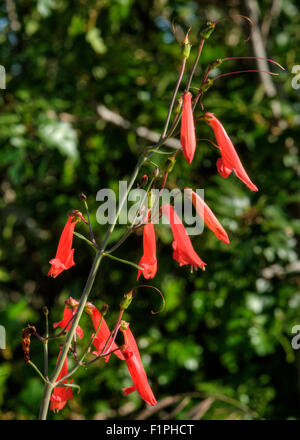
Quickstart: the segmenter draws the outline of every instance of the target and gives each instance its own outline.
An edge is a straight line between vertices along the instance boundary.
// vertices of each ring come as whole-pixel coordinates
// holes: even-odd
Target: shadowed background
[[[49,260],[54,257],[59,237],[71,209],[84,210],[78,197],[81,192],[87,193],[96,238],[103,238],[106,228],[96,223],[95,212],[99,205],[95,198],[98,190],[107,187],[118,190],[118,181],[127,179],[142,149],[150,144],[140,126],[160,134],[180,68],[180,48],[171,31],[172,20],[183,27],[177,31],[178,39],[191,24],[190,40],[194,47],[187,65],[190,69],[196,51],[199,29],[207,22],[228,14],[247,14],[257,25],[249,42],[244,42],[250,30],[249,24],[237,17],[220,23],[206,44],[193,83],[197,87],[208,61],[229,56],[269,56],[287,68],[286,73],[269,64],[281,76],[265,78],[255,73],[221,78],[204,98],[204,106],[220,119],[229,133],[252,180],[259,188],[259,193],[252,193],[233,174],[225,181],[216,171],[217,151],[208,142],[198,141],[194,162],[189,166],[180,153],[174,171],[168,179],[168,188],[189,186],[205,189],[206,200],[228,232],[232,244],[222,244],[207,227],[202,235],[192,238],[195,249],[207,264],[207,271],[190,274],[187,267],[179,268],[172,258],[172,235],[167,227],[157,228],[158,272],[151,284],[163,290],[167,307],[162,314],[153,315],[149,312],[160,307],[160,297],[148,289],[141,289],[124,318],[129,321],[139,344],[144,365],[159,405],[151,412],[137,395],[122,396],[122,388],[132,384],[126,366],[113,355],[108,365],[101,361],[78,371],[73,380],[82,388],[59,415],[48,417],[58,419],[167,418],[204,419],[278,418],[300,418],[300,355],[291,347],[292,327],[300,323],[299,198],[299,90],[292,88],[291,68],[299,62],[299,7],[297,0],[245,1],[95,0],[72,2],[65,0],[5,0],[0,7],[0,64],[6,68],[6,89],[0,92],[0,156],[1,178],[0,218],[1,243],[0,260],[0,324],[6,327],[8,348],[0,351],[0,419],[33,419],[37,417],[43,384],[34,371],[24,364],[20,341],[21,330],[29,323],[44,333],[43,305],[49,306],[51,323],[61,320],[65,300],[69,295],[79,300],[92,260],[92,250],[74,236],[76,266],[55,279],[48,278]],[[122,295],[136,285],[136,269],[105,259],[90,298],[100,308],[105,302],[111,306],[107,322],[113,324]],[[142,252],[142,235],[135,234],[117,251],[116,256],[138,262]],[[224,62],[214,74],[238,70],[263,68],[254,59]],[[34,338],[31,345],[32,360],[43,368],[42,345]],[[199,121],[196,125],[198,138],[214,138],[210,128]],[[56,364],[58,341],[50,343],[51,369]],[[92,329],[88,317],[84,316],[82,322],[86,343]],[[106,117],[107,109],[129,121],[130,125],[115,116]],[[119,238],[124,229],[117,227],[111,244]],[[148,165],[142,172],[151,174],[153,167]],[[87,233],[82,223],[76,231]],[[162,163],[162,157],[156,155],[155,162]]]

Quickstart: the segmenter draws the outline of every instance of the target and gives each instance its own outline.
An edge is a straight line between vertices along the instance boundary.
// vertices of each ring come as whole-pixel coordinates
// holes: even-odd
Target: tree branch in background
[[[10,22],[10,26],[12,31],[15,32],[19,31],[21,27],[16,10],[15,1],[13,0],[6,0],[6,8],[8,17]]]
[[[97,108],[98,115],[105,121],[110,122],[116,125],[121,127],[126,130],[131,130],[135,132],[138,136],[148,140],[152,143],[157,143],[160,139],[160,135],[157,133],[146,128],[142,126],[137,128],[133,127],[131,123],[118,114],[110,110],[106,107],[100,103]],[[174,138],[169,138],[163,143],[167,146],[171,147],[175,149],[180,149],[181,145],[179,140]]]
[[[265,47],[266,45],[269,34],[270,29],[272,20],[273,20],[279,16],[282,8],[282,0],[273,0],[272,6],[271,7],[266,13],[263,19],[261,27],[261,32],[264,44]]]

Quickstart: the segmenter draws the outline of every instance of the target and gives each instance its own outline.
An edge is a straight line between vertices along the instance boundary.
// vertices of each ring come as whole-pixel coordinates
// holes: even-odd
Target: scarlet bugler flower
[[[253,183],[250,179],[245,170],[231,141],[228,135],[220,121],[215,117],[213,113],[206,112],[204,118],[212,128],[214,132],[220,152],[222,157],[217,160],[217,167],[218,171],[222,177],[227,178],[232,171],[234,171],[236,175],[250,190],[254,191],[258,191],[258,188]]]
[[[123,389],[124,394],[127,395],[137,390],[141,397],[146,402],[150,405],[154,406],[157,402],[148,382],[147,376],[142,364],[142,362],[137,344],[128,324],[126,325],[121,325],[121,329],[123,333],[125,344],[120,348],[123,354],[130,374],[134,385]]]
[[[138,270],[137,281],[142,273],[144,278],[148,279],[154,277],[157,271],[156,245],[156,242],[154,226],[150,221],[149,223],[145,224],[143,232],[143,255],[139,261],[138,265],[145,270]]]
[[[60,327],[66,330],[68,332],[70,328],[72,323],[71,319],[74,315],[76,311],[77,306],[80,303],[71,297],[69,299],[65,301],[66,305],[64,309],[63,320],[60,321],[52,324],[54,328]],[[77,325],[76,332],[76,333],[80,339],[83,337],[83,330],[78,326]]]
[[[54,388],[52,395],[50,399],[50,410],[57,412],[63,409],[67,402],[69,400],[73,398],[72,388],[70,387],[58,386]],[[58,381],[68,373],[67,360],[67,356],[65,360],[57,379],[57,381]],[[62,382],[62,384],[66,384],[68,383],[67,378],[66,380]],[[61,353],[60,351],[58,358],[59,359]],[[70,382],[71,385],[73,381],[73,378]]]
[[[97,356],[100,355],[108,339],[110,338],[106,347],[106,351],[109,348],[112,341],[110,337],[111,336],[111,332],[104,318],[101,313],[92,303],[88,302],[86,305],[86,311],[90,316],[92,320],[95,331],[98,329],[101,319],[102,318],[101,326],[93,342],[93,344],[97,351],[92,352]],[[120,350],[118,350],[118,345],[114,342],[111,347],[109,351],[117,350],[113,353],[122,360],[125,360]],[[105,357],[105,361],[108,362],[110,355]]]
[[[182,117],[181,122],[181,138],[180,138],[183,151],[184,155],[189,165],[192,161],[195,153],[196,147],[196,141],[193,112],[191,101],[191,93],[188,92],[183,95]]]
[[[199,267],[204,270],[206,263],[204,263],[195,251],[193,247],[190,239],[186,231],[184,226],[175,211],[173,207],[167,204],[164,204],[161,209],[163,214],[169,219],[173,234],[174,240],[172,244],[173,248],[173,257],[181,266],[186,265],[191,265],[191,269]]]
[[[220,240],[228,244],[230,243],[228,236],[225,230],[220,223],[216,217],[213,212],[202,198],[195,192],[191,188],[186,188],[185,190],[191,198],[194,206],[197,212],[205,223],[214,233]]]
[[[72,249],[73,234],[76,223],[77,222],[74,216],[69,216],[68,220],[64,228],[59,241],[57,250],[55,258],[50,260],[51,267],[48,273],[48,276],[57,277],[62,271],[66,270],[75,265],[74,259],[73,257],[74,253],[74,249]]]

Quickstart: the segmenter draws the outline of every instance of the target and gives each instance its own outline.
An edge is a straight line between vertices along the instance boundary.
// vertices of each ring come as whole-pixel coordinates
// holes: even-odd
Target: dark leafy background
[[[156,418],[255,418],[278,419],[299,418],[300,368],[299,352],[291,348],[292,326],[300,323],[299,214],[299,90],[292,88],[291,70],[299,58],[299,6],[297,0],[273,1],[259,1],[259,26],[271,18],[271,26],[265,43],[267,54],[288,69],[272,79],[277,94],[268,97],[257,73],[219,79],[204,100],[205,107],[222,120],[259,192],[251,193],[234,175],[225,180],[216,173],[217,151],[206,142],[198,141],[197,154],[190,167],[179,154],[174,172],[170,176],[168,186],[204,188],[206,199],[229,233],[232,244],[224,245],[208,230],[193,239],[194,248],[208,265],[205,272],[191,274],[172,260],[171,235],[167,227],[158,229],[158,273],[153,282],[165,295],[166,311],[152,316],[149,310],[160,307],[159,297],[147,289],[141,290],[124,317],[129,321],[139,343],[144,363],[156,397],[167,406],[150,415],[138,395],[122,396],[122,388],[131,384],[126,367],[114,356],[106,366],[101,360],[73,377],[82,389],[59,415],[50,418],[90,419],[151,417]],[[79,298],[92,261],[92,252],[79,238],[74,238],[76,266],[56,279],[48,279],[49,261],[55,254],[58,239],[70,209],[83,209],[78,197],[81,192],[88,194],[94,230],[100,240],[106,228],[98,225],[94,215],[99,205],[95,196],[102,187],[117,189],[118,181],[128,178],[139,153],[148,143],[132,130],[127,131],[98,117],[96,107],[100,103],[131,121],[134,127],[145,126],[154,131],[161,132],[180,66],[180,47],[170,31],[172,18],[185,29],[193,24],[190,34],[193,47],[188,69],[194,58],[199,31],[207,19],[215,19],[227,14],[247,14],[247,2],[240,1],[82,0],[75,2],[64,0],[6,0],[0,7],[0,60],[6,71],[6,88],[0,94],[1,240],[0,263],[0,322],[7,330],[7,350],[0,350],[0,418],[5,419],[33,419],[37,417],[43,385],[34,371],[23,362],[20,338],[22,328],[29,322],[44,332],[43,304],[49,307],[51,323],[61,319],[65,299],[69,296]],[[193,85],[197,87],[206,64],[220,56],[253,56],[252,42],[244,42],[250,26],[236,17],[220,23],[205,47]],[[122,295],[136,284],[136,270],[105,259],[90,298],[98,306],[109,302],[108,323],[114,323]],[[116,254],[138,263],[142,250],[142,237],[134,234]],[[257,67],[256,61],[223,63],[218,73]],[[31,345],[32,360],[42,368],[42,345],[34,339]],[[213,137],[209,129],[200,121],[197,126],[197,138]],[[50,344],[52,369],[58,353],[58,341]],[[92,328],[86,315],[82,322],[87,341]],[[116,241],[123,229],[118,226],[112,240]],[[141,171],[151,173],[154,168],[150,166]],[[86,233],[82,224],[76,230]]]

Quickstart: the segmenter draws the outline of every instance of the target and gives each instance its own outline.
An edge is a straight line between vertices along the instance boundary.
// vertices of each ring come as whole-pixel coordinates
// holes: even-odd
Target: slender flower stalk
[[[183,59],[178,80],[177,81],[172,97],[170,105],[168,112],[167,117],[161,138],[164,139],[166,136],[171,116],[178,91],[185,69],[186,63],[186,58],[183,58]]]
[[[222,77],[238,74],[243,73],[264,73],[269,74],[274,76],[278,76],[278,73],[263,70],[255,69],[248,69],[250,70],[245,70],[229,72],[225,73],[219,75],[214,78],[214,81]]]
[[[195,73],[195,71],[201,55],[205,41],[205,40],[206,39],[202,38],[198,47],[198,49],[196,57],[193,64],[192,68],[187,84],[185,91],[188,92],[190,88],[192,79]]]
[[[48,377],[48,348],[49,328],[49,321],[48,317],[49,313],[47,308],[45,305],[43,308],[43,311],[45,318],[46,329],[45,336],[43,339],[44,357],[44,374],[47,379]]]
[[[232,60],[243,59],[257,59],[266,61],[271,63],[279,67],[280,69],[285,70],[283,66],[277,62],[271,59],[260,57],[252,56],[239,56],[237,57],[227,57],[222,59],[222,61]]]

